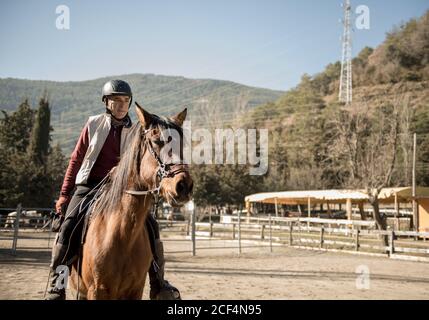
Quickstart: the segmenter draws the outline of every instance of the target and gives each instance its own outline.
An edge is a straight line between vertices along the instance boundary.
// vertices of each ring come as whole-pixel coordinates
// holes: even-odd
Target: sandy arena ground
[[[250,248],[243,248],[240,256],[237,249],[224,248],[208,250],[198,249],[195,258],[191,252],[191,242],[174,241],[165,241],[166,259],[166,278],[180,289],[183,299],[429,299],[429,263],[391,260],[387,258],[305,250],[285,247],[273,247],[273,254],[268,247]],[[47,280],[50,251],[48,247],[47,233],[30,233],[44,239],[20,239],[18,243],[18,251],[16,256],[11,255],[9,251],[1,248],[9,247],[12,242],[1,240],[0,245],[0,299],[42,299]],[[360,283],[359,268],[369,268],[369,288],[358,288],[356,283]],[[198,247],[207,246],[217,247],[234,246],[238,244],[230,241],[206,241],[198,242]],[[148,299],[148,287],[147,285],[142,299]],[[74,299],[69,294],[68,299]]]

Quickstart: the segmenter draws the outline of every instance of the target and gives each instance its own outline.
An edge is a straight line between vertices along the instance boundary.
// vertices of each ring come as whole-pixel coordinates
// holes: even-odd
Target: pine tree
[[[39,107],[36,115],[35,120],[34,126],[31,135],[31,140],[29,148],[29,152],[31,159],[39,164],[44,163],[48,154],[49,150],[50,134],[51,129],[50,126],[50,113],[49,102],[45,94],[39,101]]]

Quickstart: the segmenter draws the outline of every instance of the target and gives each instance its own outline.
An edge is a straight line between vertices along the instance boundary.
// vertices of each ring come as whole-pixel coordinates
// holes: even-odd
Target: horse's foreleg
[[[110,300],[115,298],[112,294],[112,292],[103,285],[99,285],[95,284],[88,288],[87,297],[88,300]]]
[[[148,273],[146,272],[143,276],[142,282],[142,286],[138,289],[137,289],[135,294],[133,298],[132,296],[130,299],[135,300],[142,300],[143,298],[143,294],[144,288],[146,281],[147,275]]]
[[[88,288],[87,295],[87,299],[90,300],[96,300],[96,291],[95,287],[91,286]]]
[[[142,300],[143,296],[144,287],[146,280],[147,273],[144,274],[141,284],[142,285],[133,289],[124,299],[131,300]]]
[[[122,300],[142,300],[143,292],[143,288],[139,288],[132,291],[122,297],[119,298]]]
[[[99,288],[94,287],[96,286],[91,286],[88,290],[88,292],[87,296],[88,300],[107,300],[110,298],[107,291]]]
[[[78,277],[76,262],[71,268],[70,283],[70,287],[74,293],[75,298],[77,295],[77,290],[79,286],[79,300],[85,300],[87,299],[86,294],[87,296],[87,289],[83,281],[82,277]]]

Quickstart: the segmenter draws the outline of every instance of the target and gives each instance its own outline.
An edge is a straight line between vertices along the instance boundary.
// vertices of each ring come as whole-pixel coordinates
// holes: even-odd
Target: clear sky
[[[322,70],[326,64],[340,59],[342,26],[339,21],[342,17],[341,0],[222,0],[130,1],[90,0],[84,1],[52,0],[0,0],[0,77],[9,77],[66,81],[92,79],[104,76],[132,73],[151,73],[167,75],[178,75],[193,78],[208,78],[229,80],[253,86],[284,90],[296,85],[303,73],[313,74]],[[370,10],[370,30],[355,29],[353,33],[353,56],[366,45],[374,47],[383,41],[386,32],[399,23],[424,14],[429,8],[429,0],[352,0],[352,6],[367,5]],[[70,30],[58,30],[55,23],[57,16],[55,8],[63,4],[70,8]]]

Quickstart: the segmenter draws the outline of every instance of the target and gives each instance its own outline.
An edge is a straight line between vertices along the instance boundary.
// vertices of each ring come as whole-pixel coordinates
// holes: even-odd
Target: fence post
[[[261,232],[260,237],[262,241],[264,238],[265,225],[263,223],[261,226]]]
[[[394,231],[392,230],[390,234],[389,243],[389,256],[391,256],[394,252]]]
[[[269,216],[269,231],[270,247],[270,252],[274,251],[272,249],[272,224],[271,213]]]
[[[289,245],[292,246],[293,244],[293,221],[290,221],[289,230]]]
[[[324,225],[322,224],[320,231],[320,248],[323,248],[324,238]]]
[[[239,210],[238,215],[238,240],[239,254],[241,254],[241,213]]]
[[[210,222],[210,237],[213,237],[213,222]]]
[[[19,222],[21,214],[21,210],[22,210],[21,204],[18,204],[16,212],[16,217],[14,223],[14,232],[12,248],[13,254],[16,254],[17,245],[19,230]]]
[[[232,239],[235,240],[235,224],[233,221],[232,226]]]
[[[309,196],[308,198],[308,205],[307,203],[308,209],[308,218],[311,218],[311,200]],[[310,222],[308,219],[307,224],[307,232],[310,233]]]
[[[191,236],[192,240],[192,253],[194,257],[196,254],[196,236],[195,238],[196,232],[196,211],[194,206],[192,209],[192,232]]]
[[[355,251],[359,251],[359,239],[360,229],[356,229],[355,242]]]

